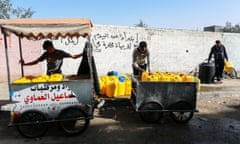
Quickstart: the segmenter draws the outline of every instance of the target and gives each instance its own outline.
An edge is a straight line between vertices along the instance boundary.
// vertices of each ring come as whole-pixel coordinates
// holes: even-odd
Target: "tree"
[[[11,4],[11,0],[0,0],[0,19],[8,19],[12,17],[23,18],[28,18],[32,17],[32,16],[35,12],[33,11],[29,8],[26,9],[21,7],[14,8],[12,2]]]
[[[142,22],[144,21],[140,20],[138,24],[135,24],[135,26],[140,27],[147,27],[147,25]]]

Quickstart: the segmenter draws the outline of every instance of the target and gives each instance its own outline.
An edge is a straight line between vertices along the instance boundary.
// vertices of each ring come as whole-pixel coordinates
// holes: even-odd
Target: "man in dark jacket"
[[[215,66],[215,76],[217,79],[217,81],[221,81],[222,77],[223,79],[223,75],[224,63],[225,59],[228,60],[227,51],[226,53],[226,48],[221,43],[219,40],[216,40],[216,42],[214,46],[212,46],[208,59],[208,63],[211,59],[213,54],[214,58]]]

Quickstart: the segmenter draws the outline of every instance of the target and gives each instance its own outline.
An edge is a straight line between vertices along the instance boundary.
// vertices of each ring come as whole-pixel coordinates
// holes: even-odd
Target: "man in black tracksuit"
[[[223,79],[223,74],[224,64],[225,58],[228,62],[228,58],[226,50],[224,46],[224,44],[223,46],[219,40],[216,40],[216,44],[213,46],[212,46],[208,59],[208,63],[211,60],[212,56],[213,55],[214,55],[215,69],[215,76],[217,79],[217,81],[221,81],[222,77]]]

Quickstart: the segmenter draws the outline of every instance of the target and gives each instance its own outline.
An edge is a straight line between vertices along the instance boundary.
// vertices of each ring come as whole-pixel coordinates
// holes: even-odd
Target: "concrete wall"
[[[98,70],[100,74],[104,74],[108,71],[115,70],[121,73],[131,73],[132,71],[131,65],[132,59],[132,53],[133,49],[137,46],[139,42],[143,40],[147,41],[150,52],[151,70],[154,71],[182,72],[190,72],[208,57],[211,46],[214,44],[216,39],[220,39],[226,47],[229,57],[235,66],[238,71],[240,67],[239,67],[238,63],[240,62],[239,53],[237,53],[239,42],[240,44],[240,34],[236,34],[220,33],[212,32],[194,31],[188,30],[166,29],[150,29],[132,27],[95,25],[94,27],[92,41],[94,45],[95,49],[94,55],[95,55]],[[114,45],[114,47],[110,46]]]
[[[94,25],[93,33],[91,39],[94,47],[93,51],[99,75],[103,75],[112,70],[117,71],[120,73],[132,73],[132,69],[131,65],[132,61],[132,52],[139,42],[143,40],[147,41],[150,52],[151,70],[154,71],[183,72],[189,72],[191,71],[207,58],[211,47],[218,38],[226,47],[230,59],[238,71],[240,68],[239,66],[240,60],[238,49],[238,45],[240,45],[240,34],[208,32],[188,30],[166,29],[157,29],[133,27],[104,25]],[[79,39],[64,39],[54,40],[55,47],[66,51],[73,54],[82,52],[83,46],[85,39],[81,38]],[[11,69],[14,79],[20,76],[20,68],[18,62],[19,58],[18,49],[18,42],[15,36],[11,35],[11,39],[8,45],[11,45],[10,49],[11,65]],[[23,42],[24,58],[27,62],[36,58],[41,54],[42,50],[41,45],[43,41],[30,41],[24,40]],[[64,74],[76,74],[81,58],[79,59],[65,59],[62,69]],[[3,42],[0,38],[0,57],[1,63],[0,68],[1,70],[0,81],[6,81],[6,66]],[[45,63],[41,63],[36,66],[25,67],[26,74],[37,75],[45,72]]]

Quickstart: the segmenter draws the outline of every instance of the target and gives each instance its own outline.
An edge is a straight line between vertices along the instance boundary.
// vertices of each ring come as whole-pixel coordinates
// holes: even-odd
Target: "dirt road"
[[[22,137],[15,128],[11,128],[7,127],[9,120],[9,112],[0,112],[0,144],[23,144],[27,143],[44,144],[55,144],[76,143],[90,144],[94,143],[101,144],[111,143],[120,144],[164,144],[237,144],[240,140],[240,95],[236,93],[239,89],[240,83],[237,88],[235,82],[234,86],[228,86],[224,85],[214,86],[208,85],[212,91],[209,91],[203,84],[202,91],[198,94],[197,108],[200,112],[195,113],[192,119],[186,124],[176,124],[169,116],[166,112],[158,124],[147,124],[142,121],[139,116],[134,110],[128,101],[109,101],[101,108],[95,110],[95,116],[87,130],[79,136],[69,137],[66,136],[61,133],[55,124],[52,124],[44,137],[33,139],[27,139]],[[6,103],[3,99],[0,103]]]

